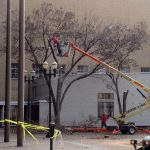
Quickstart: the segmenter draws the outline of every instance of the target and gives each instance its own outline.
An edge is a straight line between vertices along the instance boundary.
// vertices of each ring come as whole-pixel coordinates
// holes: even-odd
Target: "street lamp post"
[[[25,82],[29,83],[28,84],[28,97],[27,110],[27,119],[28,123],[31,123],[31,95],[30,94],[31,92],[30,89],[31,91],[30,87],[31,83],[33,83],[35,79],[35,71],[34,70],[30,72],[32,73],[27,75],[27,70],[24,72],[26,73],[25,76]]]
[[[50,138],[50,150],[53,150],[53,139],[51,138],[54,134],[55,123],[52,121],[51,114],[51,102],[52,104],[51,97],[51,76],[54,75],[52,76],[56,77],[56,70],[58,65],[55,61],[52,65],[52,67],[49,67],[49,71],[47,75],[48,75],[49,79],[49,129],[50,129],[46,136],[46,137]],[[48,63],[46,62],[44,62],[43,65],[44,70],[47,71],[48,69]],[[53,74],[51,70],[51,69],[53,69]]]

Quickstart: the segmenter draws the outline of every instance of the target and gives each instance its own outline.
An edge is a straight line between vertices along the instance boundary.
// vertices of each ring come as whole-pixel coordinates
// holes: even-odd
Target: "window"
[[[77,68],[78,73],[88,73],[88,66],[86,65],[78,65]]]
[[[100,116],[105,113],[112,117],[113,115],[114,117],[114,94],[112,93],[98,93],[97,97],[98,95],[98,116]]]
[[[150,67],[141,67],[141,72],[150,72]]]
[[[98,99],[114,99],[114,94],[112,93],[98,93]]]
[[[36,73],[36,77],[42,77],[43,76],[43,72],[42,71],[38,66],[39,65],[33,64],[32,63],[32,68],[35,72]]]
[[[114,103],[112,102],[98,102],[98,116],[100,116],[105,113],[109,116],[111,117],[114,116]]]
[[[11,78],[16,79],[18,78],[18,72],[19,64],[17,63],[12,63],[11,66]]]
[[[120,71],[122,71],[124,73],[129,73],[130,72],[130,68],[126,66],[125,66],[123,67],[122,67]]]

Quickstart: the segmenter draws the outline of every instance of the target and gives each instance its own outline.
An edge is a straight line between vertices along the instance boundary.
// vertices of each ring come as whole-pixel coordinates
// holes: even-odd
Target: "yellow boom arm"
[[[130,82],[141,88],[143,90],[149,93],[150,92],[150,88],[149,88],[146,86],[137,81],[125,74],[113,67],[108,64],[107,64],[104,62],[93,56],[77,47],[72,43],[70,43],[70,47],[71,47],[78,51],[86,56],[87,56],[95,61],[99,64],[101,64],[107,68],[115,72],[116,72],[124,78]]]

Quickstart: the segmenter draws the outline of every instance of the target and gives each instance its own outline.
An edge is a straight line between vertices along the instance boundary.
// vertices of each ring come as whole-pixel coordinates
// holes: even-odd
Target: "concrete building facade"
[[[115,116],[119,114],[117,98],[114,90],[112,90],[112,83],[108,76],[104,74],[94,74],[94,75],[76,82],[73,85],[66,94],[64,102],[62,106],[61,119],[61,121],[62,125],[73,126],[78,126],[85,125],[85,122],[89,120],[90,118],[94,120],[94,119],[98,119],[100,112],[104,109],[106,109],[111,116]],[[127,90],[129,91],[127,99],[127,110],[131,110],[129,109],[136,107],[145,102],[145,100],[132,84],[126,80],[122,78],[120,78],[119,83],[119,88],[121,95],[120,95],[122,99],[123,95],[123,92]],[[48,97],[45,97],[47,91],[43,90],[39,90],[41,89],[41,87],[44,89],[48,86],[42,82],[37,81],[38,83],[36,91],[36,96],[39,101],[39,120],[40,124],[44,124],[47,122],[48,116],[48,107],[47,103]],[[148,118],[150,111],[150,110],[148,110],[138,113],[127,119],[128,122],[134,122],[136,125],[141,126],[149,126],[150,122]],[[134,73],[128,74],[128,75],[148,87],[150,86],[150,82],[149,80],[150,74],[148,73]],[[108,126],[116,125],[115,121],[110,117],[108,121]],[[100,98],[102,97],[98,95],[101,94],[109,94],[113,95],[112,97]],[[53,79],[53,89],[57,88],[55,87],[57,80]],[[70,75],[68,79],[68,80],[72,80],[76,75]],[[101,121],[99,121],[92,125],[95,126],[99,126],[100,122]],[[144,95],[147,96],[147,92],[143,92]],[[105,105],[100,105],[103,103]]]

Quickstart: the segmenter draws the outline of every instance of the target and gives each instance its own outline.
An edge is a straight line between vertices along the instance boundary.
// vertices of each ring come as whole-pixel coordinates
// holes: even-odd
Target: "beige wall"
[[[77,15],[81,16],[85,14],[91,13],[95,15],[100,19],[104,21],[110,22],[123,22],[127,23],[132,24],[138,21],[146,21],[149,25],[150,23],[149,17],[150,15],[150,10],[149,12],[150,5],[150,1],[148,0],[91,0],[66,0],[53,0],[52,3],[57,6],[59,6],[68,10],[70,10],[74,11]],[[48,0],[26,0],[26,9],[29,10],[29,9],[37,7],[41,2],[42,1],[51,2]]]
[[[27,14],[32,12],[33,9],[38,7],[39,5],[40,7],[41,2],[50,2],[56,6],[64,8],[64,9],[73,11],[80,17],[86,14],[93,14],[98,17],[98,19],[103,21],[104,22],[110,22],[108,23],[117,22],[121,22],[129,24],[133,24],[139,21],[144,21],[148,23],[149,26],[150,22],[150,18],[149,20],[150,14],[150,10],[149,12],[150,5],[150,1],[148,0],[91,0],[64,0],[51,0],[53,1],[45,0],[25,0],[26,4],[26,12]],[[4,12],[6,8],[6,2],[1,1],[0,3],[1,11]],[[13,9],[18,8],[19,4],[18,5],[19,0],[13,0]]]
[[[148,29],[148,33],[150,33],[150,10],[149,12],[150,5],[150,1],[148,0],[91,0],[52,0],[51,3],[58,7],[61,7],[68,10],[74,11],[78,17],[83,18],[81,17],[87,14],[91,14],[96,15],[99,21],[103,21],[103,23],[114,23],[119,22],[127,24],[132,25],[138,22],[143,21],[147,23]],[[132,58],[136,59],[139,67],[143,66],[148,67],[150,63],[150,54],[149,49],[150,45],[148,43],[145,47],[144,51],[138,51],[140,52],[134,54]],[[51,2],[48,0],[26,0],[26,14],[31,13],[33,9],[38,7],[39,5],[40,7],[41,2]],[[17,4],[18,0],[13,1]],[[15,5],[17,6],[19,5],[14,3],[14,7]],[[136,71],[140,71],[140,69],[136,69]],[[66,62],[66,59],[62,61]]]
[[[72,10],[73,11],[79,16],[84,16],[82,15],[91,13],[97,16],[97,17],[105,22],[123,22],[127,23],[132,24],[139,21],[146,21],[149,25],[150,23],[150,19],[149,21],[150,13],[149,9],[150,7],[150,1],[148,0],[91,0],[65,0],[53,0],[51,1],[54,5],[59,6],[68,10]],[[26,13],[30,13],[33,9],[38,7],[41,3],[42,2],[51,2],[48,0],[25,0],[26,4]],[[5,14],[6,10],[6,2],[8,1],[3,1],[1,0],[0,3],[0,18]],[[18,5],[19,0],[13,0],[13,9],[18,8],[19,4]]]
[[[105,23],[111,23],[109,24],[116,22],[126,23],[130,25],[132,25],[139,21],[144,21],[147,23],[148,27],[148,31],[150,34],[150,10],[149,12],[150,5],[150,1],[148,0],[91,0],[54,0],[50,1],[56,6],[61,7],[68,10],[74,11],[77,15],[78,17],[82,18],[81,16],[85,15],[86,14],[93,14],[97,16],[98,20],[102,20]],[[137,60],[137,61],[139,68],[140,66],[144,66],[146,67],[150,66],[150,59],[149,44],[147,44],[144,50],[137,53],[132,56]],[[0,94],[0,99],[4,99],[5,71],[5,59],[1,57],[0,62],[0,66],[1,70],[0,75],[0,84],[2,88],[1,87]],[[27,14],[31,13],[33,9],[39,7],[42,1],[50,2],[49,0],[25,0],[26,4],[26,14]],[[2,29],[2,20],[7,17],[6,16],[6,0],[0,0],[0,33]],[[11,98],[16,99],[16,94],[17,84],[15,80],[13,80],[12,91],[13,93]],[[13,9],[14,9],[18,8],[19,4],[19,0],[13,0]],[[29,61],[26,61],[26,68],[29,72],[30,71],[32,70],[30,65],[28,65]],[[63,64],[64,63],[68,63],[68,59],[64,58],[66,59],[61,60]],[[141,69],[137,68],[136,68],[137,73]],[[0,34],[1,38],[3,38],[3,34]],[[88,60],[89,64],[91,64],[91,60]],[[82,62],[85,63],[85,61]]]
[[[86,14],[92,14],[96,16],[100,22],[101,20],[105,23],[110,23],[119,22],[128,24],[132,25],[140,21],[144,21],[147,23],[148,29],[148,33],[150,33],[150,10],[149,12],[150,5],[150,1],[148,0],[91,0],[51,0],[53,1],[45,0],[25,0],[26,6],[26,14],[27,14],[31,13],[33,9],[39,7],[42,1],[43,2],[51,2],[56,6],[61,7],[68,10],[75,11],[76,15],[80,17]],[[150,58],[149,60],[150,55],[149,50],[149,43],[145,48],[144,52],[142,51],[137,54],[134,55],[137,60],[139,64],[139,66],[143,66],[148,65],[150,64]],[[0,25],[3,17],[4,20],[6,13],[6,1],[0,1]],[[19,0],[13,0],[13,9],[14,9],[18,8],[19,4]],[[1,30],[1,25],[0,27],[0,32]],[[141,58],[145,58],[144,60]]]

